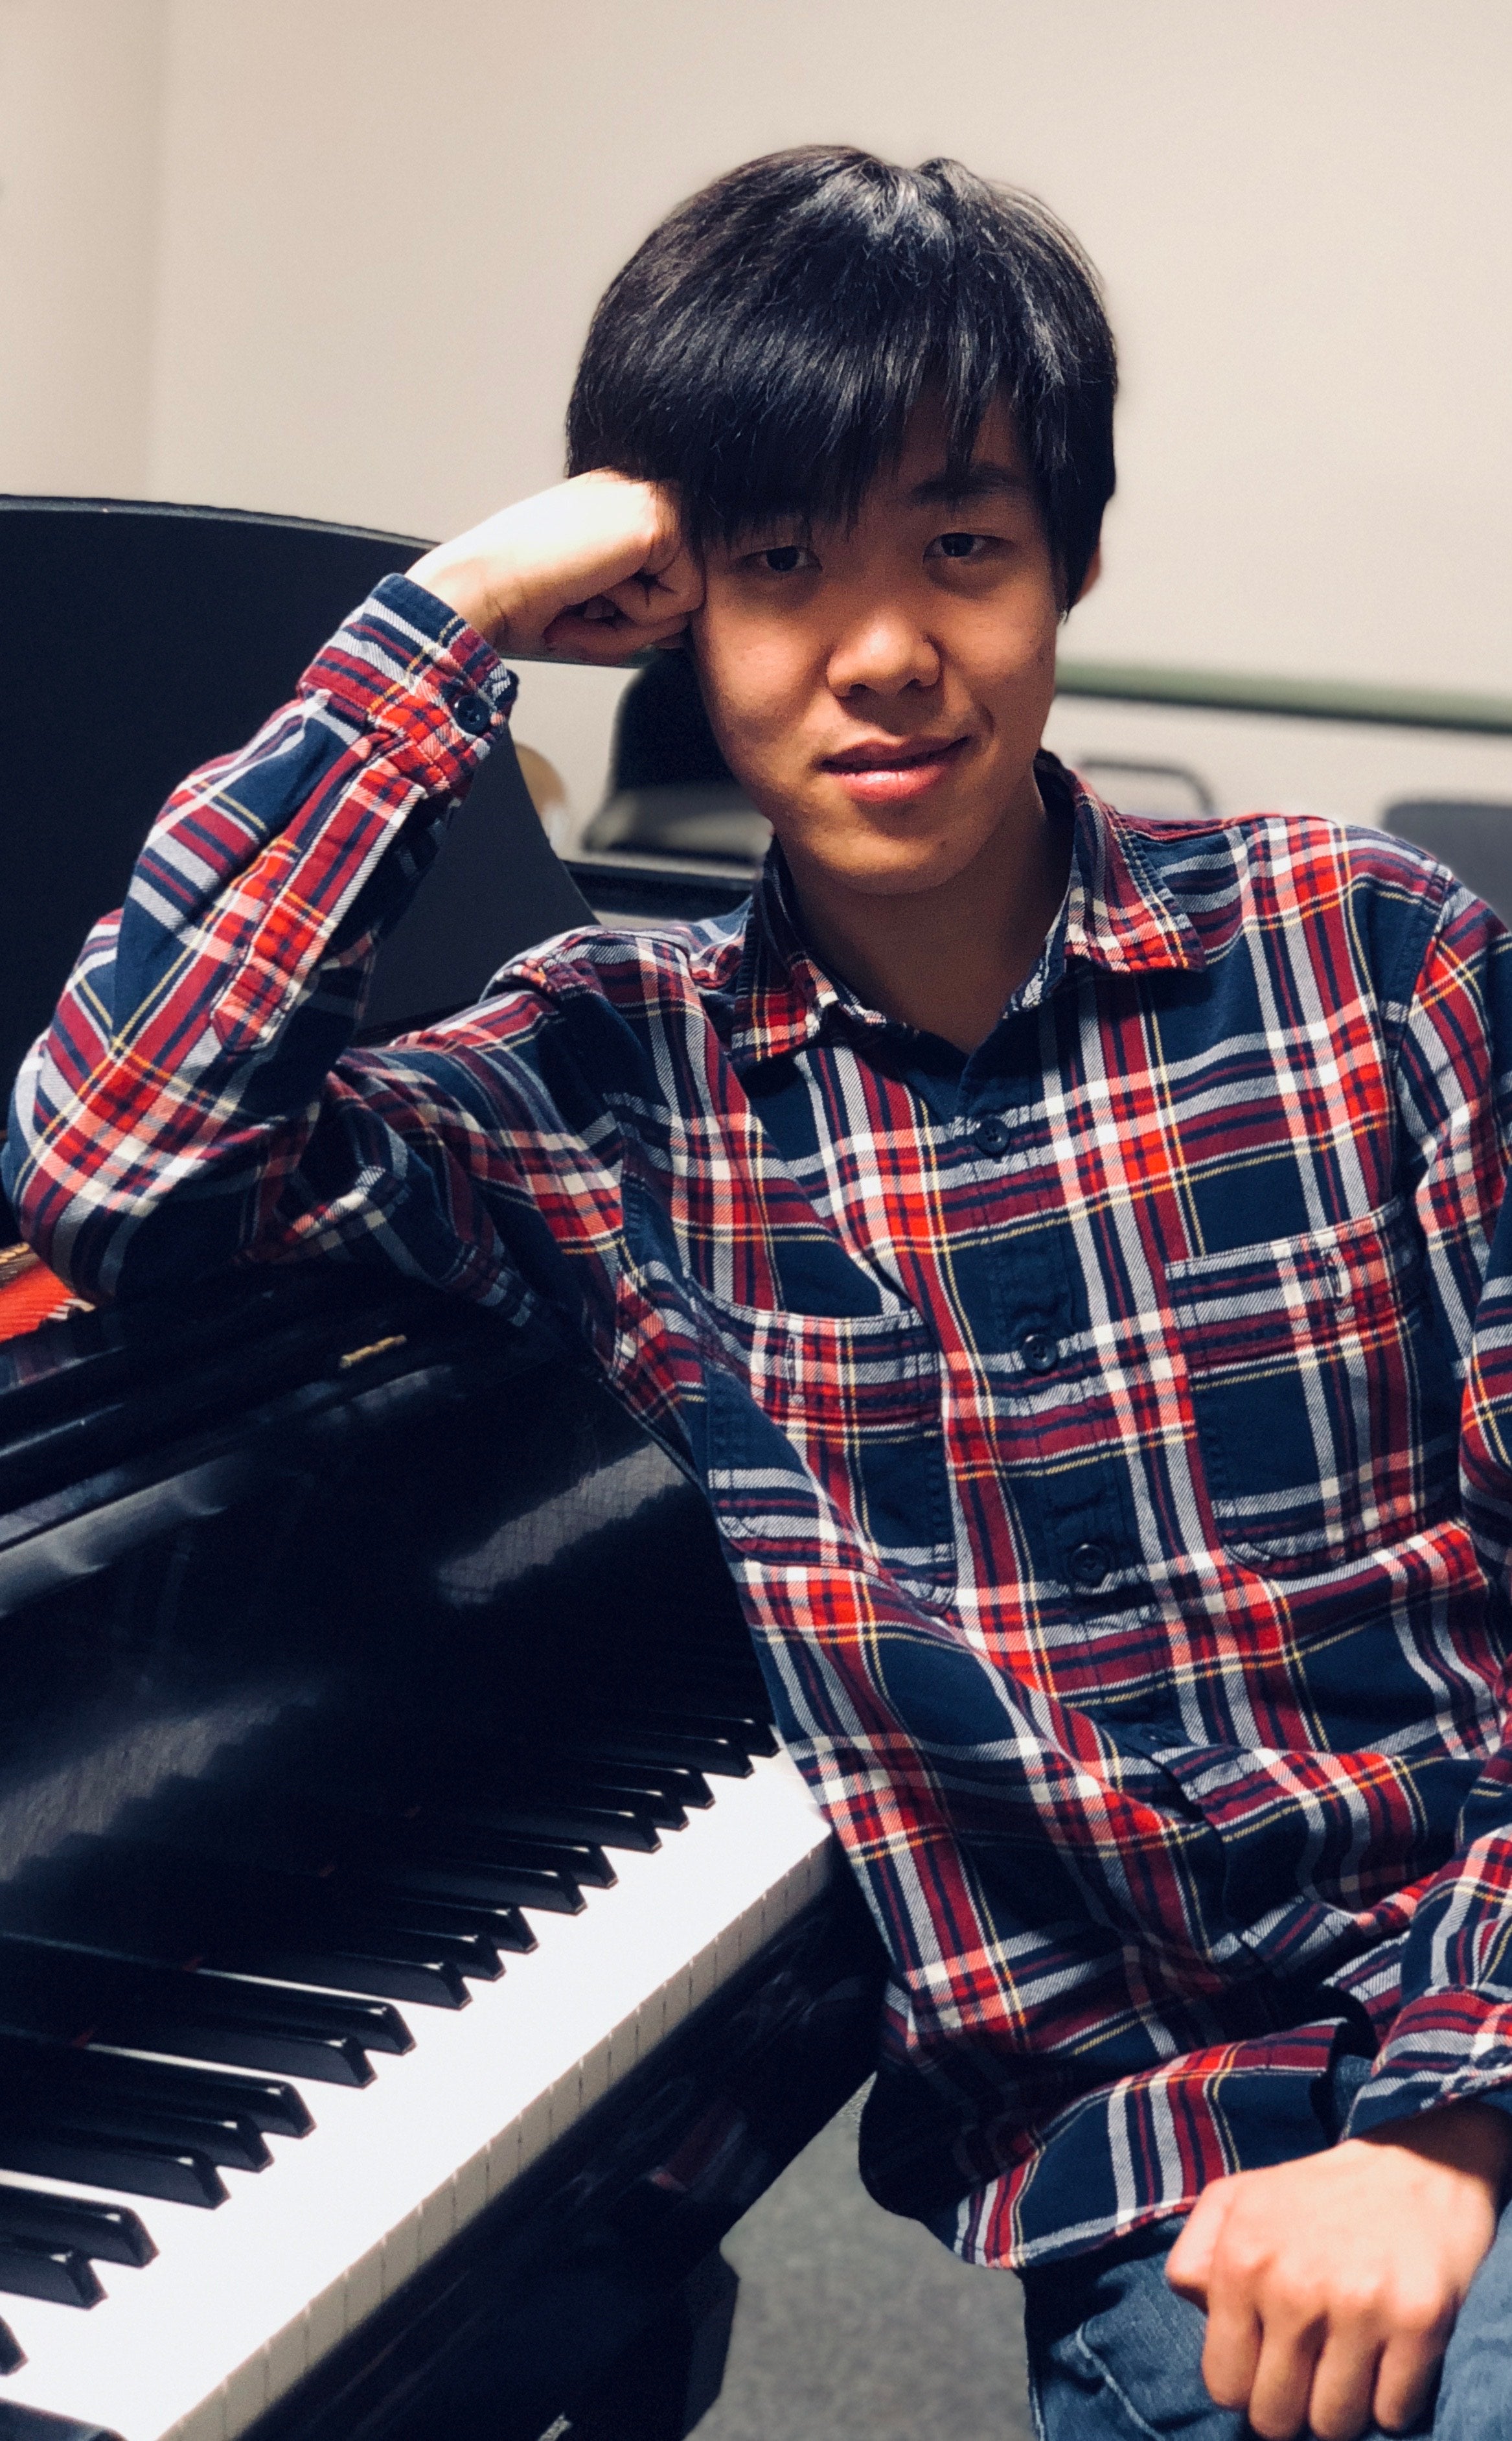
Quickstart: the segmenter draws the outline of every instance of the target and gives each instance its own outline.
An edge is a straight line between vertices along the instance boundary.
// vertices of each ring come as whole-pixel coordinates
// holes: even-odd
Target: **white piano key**
[[[416,2049],[403,2057],[375,2056],[376,2083],[364,2090],[298,2082],[317,2125],[304,2140],[271,2139],[275,2164],[261,2174],[225,2172],[231,2199],[215,2213],[130,2197],[160,2250],[148,2268],[99,2266],[107,2299],[90,2312],[8,2298],[3,2310],[29,2361],[0,2385],[0,2398],[105,2424],[135,2441],[231,2441],[500,2193],[818,1892],[831,1865],[829,1835],[792,1764],[780,1757],[757,1761],[747,1781],[715,1781],[716,1802],[651,1853],[616,1852],[617,1889],[590,1892],[581,1917],[532,1916],[538,1950],[510,1959],[497,1983],[470,1983],[471,2005],[458,2012],[405,2007]]]

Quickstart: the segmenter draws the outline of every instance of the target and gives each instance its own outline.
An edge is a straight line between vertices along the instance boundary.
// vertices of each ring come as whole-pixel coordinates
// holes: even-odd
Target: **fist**
[[[1219,2179],[1203,2192],[1168,2260],[1170,2285],[1208,2314],[1203,2377],[1216,2404],[1243,2412],[1261,2441],[1291,2441],[1306,2431],[1322,2441],[1354,2441],[1374,2422],[1391,2432],[1410,2427],[1423,2409],[1468,2286],[1495,2233],[1501,2190],[1512,2146],[1512,2121],[1486,2106],[1466,2103],[1442,2107],[1292,2162]]]
[[[675,642],[703,599],[702,570],[684,543],[676,503],[669,489],[604,470],[575,478],[515,504],[423,556],[408,571],[411,578],[456,610],[497,649],[617,664],[647,648]]]

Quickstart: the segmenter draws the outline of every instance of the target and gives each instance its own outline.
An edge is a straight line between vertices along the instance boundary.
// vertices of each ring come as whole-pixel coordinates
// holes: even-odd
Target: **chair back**
[[[424,546],[405,537],[298,519],[155,504],[0,497],[0,1075],[5,1090],[53,1005],[90,925],[122,898],[135,855],[159,806],[178,781],[208,757],[238,749],[293,691],[300,672],[345,616],[384,574],[405,568]],[[392,1032],[474,1000],[505,957],[592,914],[543,834],[508,738],[497,741],[415,901],[381,950],[367,1010],[368,1026]]]
[[[1512,924],[1512,803],[1490,801],[1402,801],[1388,806],[1383,817],[1383,828],[1422,847],[1450,868],[1466,886],[1491,906],[1505,923]]]

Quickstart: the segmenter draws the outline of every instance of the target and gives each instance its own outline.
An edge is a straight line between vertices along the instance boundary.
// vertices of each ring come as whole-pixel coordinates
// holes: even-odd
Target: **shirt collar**
[[[1204,963],[1202,947],[1187,915],[1160,880],[1139,826],[1106,804],[1048,751],[1040,751],[1035,769],[1048,807],[1061,810],[1073,823],[1068,891],[1038,964],[1009,1004],[1012,1010],[1035,1006],[1054,989],[1071,960],[1119,974],[1199,968]],[[764,865],[748,917],[740,967],[732,988],[733,1019],[729,1051],[738,1069],[791,1055],[828,1030],[885,1032],[893,1024],[819,966],[803,941],[793,879],[775,841]]]

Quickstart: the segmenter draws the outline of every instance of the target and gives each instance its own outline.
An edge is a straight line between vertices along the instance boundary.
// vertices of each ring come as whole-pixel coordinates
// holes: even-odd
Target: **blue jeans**
[[[1180,2225],[1168,2221],[1113,2248],[1025,2274],[1025,2325],[1035,2431],[1044,2441],[1241,2441],[1248,2429],[1241,2414],[1213,2405],[1199,2374],[1206,2318],[1167,2286],[1164,2265]],[[1438,2441],[1512,2441],[1512,2210],[1503,2212],[1496,2237],[1471,2286],[1444,2360],[1435,2403],[1417,2431]]]

